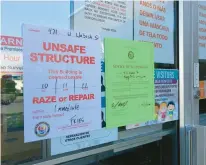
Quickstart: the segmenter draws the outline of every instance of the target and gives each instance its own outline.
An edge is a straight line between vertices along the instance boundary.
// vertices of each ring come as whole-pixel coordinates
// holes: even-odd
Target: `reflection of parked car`
[[[2,94],[1,97],[1,105],[8,105],[15,101],[16,97],[16,96],[15,92],[14,94]]]
[[[6,101],[2,100],[1,101],[1,105],[7,105],[11,104],[11,100],[4,100]]]

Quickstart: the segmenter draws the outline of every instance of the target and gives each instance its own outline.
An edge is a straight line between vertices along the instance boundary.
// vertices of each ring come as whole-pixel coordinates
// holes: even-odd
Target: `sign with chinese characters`
[[[99,36],[88,33],[69,31],[29,25],[23,25],[23,33],[24,47],[23,51],[24,61],[24,130],[25,142],[28,142],[57,137],[89,131],[95,130],[101,128],[101,86],[100,82],[101,74],[101,63],[100,58],[101,48]]]
[[[141,123],[128,125],[126,128],[128,129],[149,125],[167,122],[175,120],[178,120],[178,111],[179,107],[178,100],[178,70],[162,69],[156,69],[155,72],[155,100],[154,113],[153,120],[148,120],[147,122],[143,122]]]

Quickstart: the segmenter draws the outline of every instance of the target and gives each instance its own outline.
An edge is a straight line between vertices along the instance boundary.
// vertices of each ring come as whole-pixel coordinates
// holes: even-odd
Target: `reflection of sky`
[[[50,1],[40,2],[42,1],[31,2],[27,1],[17,2],[7,1],[3,1],[1,6],[1,16],[2,14],[1,23],[1,33],[2,35],[17,36],[21,36],[21,24],[24,23],[37,25],[44,26],[67,29],[69,25],[68,17],[70,13],[70,5],[69,1],[56,2]]]

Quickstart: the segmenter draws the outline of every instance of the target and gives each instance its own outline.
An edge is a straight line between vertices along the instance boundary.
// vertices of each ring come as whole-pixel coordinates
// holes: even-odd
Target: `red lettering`
[[[89,64],[90,62],[89,61],[89,57],[84,57],[84,64]]]
[[[34,97],[33,100],[33,104],[38,104],[45,103],[49,103],[56,102],[56,96],[46,96],[44,97]]]
[[[34,62],[38,61],[38,58],[36,53],[31,53],[30,55],[30,59],[33,63]]]
[[[51,49],[51,45],[52,44],[48,43],[48,47],[45,46],[47,45],[46,42],[43,42],[43,49],[47,51],[49,51]]]
[[[85,54],[86,52],[86,48],[85,46],[73,45],[69,45],[56,43],[52,43],[48,42],[50,43],[43,42],[43,49],[47,51],[52,50],[52,51],[63,52],[70,52],[75,53],[79,52],[81,54]],[[13,43],[13,40],[12,41]]]
[[[64,56],[63,57],[63,62],[68,63],[69,62],[68,57],[70,56],[66,55]],[[67,61],[66,59],[67,57]]]
[[[61,63],[61,62],[65,63],[69,63],[86,64],[95,64],[95,57],[88,56],[84,56],[64,55],[52,54],[36,53],[31,53],[30,56],[30,60],[33,62],[39,61],[42,62],[46,62]],[[16,58],[15,60],[17,60]]]
[[[78,95],[69,95],[69,101],[82,100],[90,100],[94,99],[94,94],[80,94]]]
[[[95,57],[90,57],[90,64],[95,64]]]
[[[33,100],[33,104],[38,104],[38,97],[34,97]]]
[[[79,45],[74,45],[74,52],[72,53],[76,53],[77,51],[78,49],[79,51]]]
[[[47,99],[46,102],[43,97],[41,97],[39,103],[47,103]]]
[[[13,61],[11,62],[15,61],[19,61],[20,59],[20,57],[18,56],[8,55],[4,54],[4,60]]]
[[[0,36],[0,45],[3,45],[1,46],[5,45],[6,47],[6,45],[10,46],[14,46],[21,47],[23,46],[23,39],[19,37],[7,36]]]
[[[38,53],[38,54],[40,57],[40,61],[43,62],[44,60],[44,54],[42,53]]]
[[[79,98],[80,101],[83,97],[83,95],[80,95]]]
[[[64,44],[60,44],[60,49],[58,49],[62,52],[66,52],[66,45]]]
[[[79,95],[74,95],[74,100],[79,100]]]
[[[85,46],[80,46],[80,52],[81,54],[85,54],[86,52],[85,48],[86,50]]]
[[[59,44],[58,43],[56,44],[57,43],[52,43],[52,51],[59,51]]]
[[[94,94],[90,94],[90,99],[94,99]]]
[[[53,58],[55,58],[51,55],[47,55],[46,58],[46,62],[54,62]]]
[[[162,48],[162,44],[160,43],[155,43],[154,41],[154,46],[157,48]]]
[[[74,99],[74,95],[69,95],[69,101],[73,101]]]
[[[141,30],[139,30],[139,35],[145,36],[145,32]]]
[[[69,52],[73,52],[74,53],[73,47],[74,46],[70,45],[69,44],[67,52],[68,51]]]

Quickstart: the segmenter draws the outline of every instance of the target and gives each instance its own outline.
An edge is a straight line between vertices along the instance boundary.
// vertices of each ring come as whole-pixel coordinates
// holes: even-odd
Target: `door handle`
[[[187,138],[186,147],[186,164],[189,165],[197,165],[195,164],[194,163],[193,155],[194,153],[195,148],[194,146],[194,142],[193,144],[194,140],[194,134],[195,128],[193,126],[189,125],[187,126],[186,127],[186,132],[187,136],[186,140]]]
[[[192,144],[193,146],[192,141],[192,130],[189,130],[188,133],[188,163],[189,165],[193,165],[193,164],[192,161],[193,163],[192,158],[192,149],[193,151]]]

